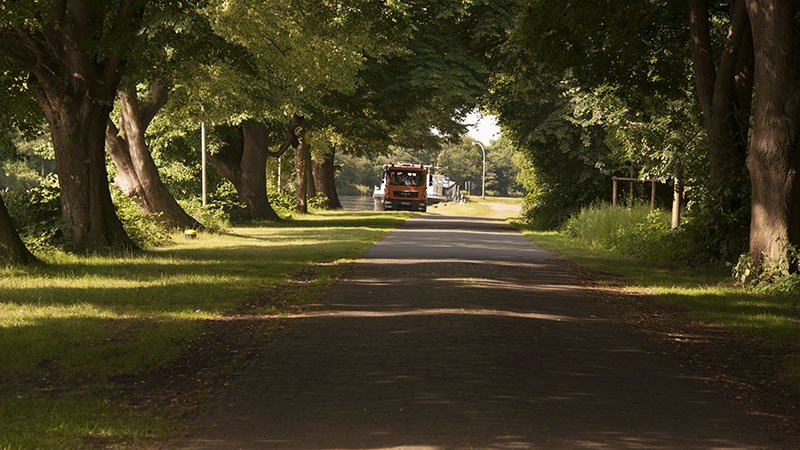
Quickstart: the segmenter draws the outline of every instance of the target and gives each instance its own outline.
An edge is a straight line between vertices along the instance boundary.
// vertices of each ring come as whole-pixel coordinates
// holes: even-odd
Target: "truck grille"
[[[416,191],[400,190],[396,190],[392,192],[396,197],[401,198],[416,198],[418,193]]]

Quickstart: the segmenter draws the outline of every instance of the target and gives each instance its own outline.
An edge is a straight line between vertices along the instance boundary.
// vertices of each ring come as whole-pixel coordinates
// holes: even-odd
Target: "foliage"
[[[557,77],[570,69],[580,85],[589,89],[605,86],[619,86],[622,99],[635,104],[639,100],[647,100],[655,93],[668,96],[681,95],[681,91],[690,90],[689,33],[685,5],[665,0],[647,0],[632,2],[621,0],[602,0],[590,2],[579,2],[568,0],[524,0],[512,36],[513,44],[524,50],[523,64],[535,65]]]
[[[296,203],[296,194],[294,189],[282,189],[280,193],[273,189],[268,189],[268,196],[270,204],[275,208],[284,209],[282,210],[289,211],[294,210]]]
[[[440,167],[441,172],[448,176],[462,188],[466,188],[466,183],[471,182],[473,194],[480,194],[482,175],[482,156],[481,149],[471,139],[463,139],[460,143],[446,144],[438,155],[436,161],[436,165]],[[477,185],[477,191],[474,189]]]
[[[116,207],[117,215],[122,222],[129,237],[140,247],[151,247],[166,244],[171,238],[171,234],[165,230],[164,226],[160,219],[161,214],[147,214],[143,212],[136,202],[134,198],[129,197],[113,186],[111,190],[113,203]]]
[[[308,207],[316,209],[322,209],[327,205],[328,199],[324,194],[318,194],[313,197],[308,199]]]
[[[611,182],[606,173],[618,167],[609,156],[609,151],[604,142],[605,132],[600,125],[580,123],[577,119],[578,113],[568,94],[575,89],[570,80],[550,79],[526,73],[524,67],[514,64],[495,80],[495,90],[497,97],[494,108],[499,115],[499,121],[509,138],[524,156],[521,180],[527,191],[525,217],[528,222],[539,229],[552,229],[557,227],[573,213],[581,208],[607,196]]]
[[[231,220],[230,213],[219,205],[212,203],[203,206],[200,198],[191,198],[178,201],[181,207],[189,214],[203,224],[204,230],[212,233],[224,231],[231,226]]]
[[[487,194],[504,197],[513,196],[522,196],[523,185],[518,181],[520,172],[519,160],[516,158],[517,154],[521,154],[511,142],[508,138],[503,137],[486,147],[487,168],[486,166],[486,186]]]
[[[732,269],[733,276],[746,288],[757,292],[776,293],[800,296],[800,273],[797,269],[800,265],[800,247],[789,245],[787,249],[787,257],[780,260],[766,260],[760,264],[756,263],[748,253],[743,253]]]
[[[713,189],[702,187],[693,187],[689,192],[690,199],[687,203],[687,212],[684,216],[677,238],[683,250],[682,260],[694,266],[736,261],[741,253],[748,249],[748,232],[750,220],[750,208],[749,191],[723,186]]]
[[[10,215],[13,219],[20,236],[31,251],[47,251],[57,248],[64,248],[67,244],[64,231],[64,224],[61,218],[60,194],[57,176],[49,174],[38,186],[25,190],[9,191],[4,197]]]
[[[582,208],[580,212],[570,217],[561,228],[564,234],[581,240],[591,246],[619,251],[624,254],[659,261],[671,261],[677,256],[667,214],[659,211],[651,212],[648,205],[639,204],[629,208],[613,208],[610,204],[602,203]]]

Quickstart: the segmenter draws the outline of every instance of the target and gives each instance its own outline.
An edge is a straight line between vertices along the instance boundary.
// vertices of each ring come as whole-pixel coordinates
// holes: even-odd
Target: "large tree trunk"
[[[757,261],[784,259],[787,254],[787,245],[800,245],[800,181],[798,175],[800,160],[800,25],[796,20],[800,7],[796,1],[786,0],[747,0],[747,7],[753,27],[755,59],[755,88],[754,117],[750,153],[746,162],[751,176],[752,202],[750,237],[750,256]]]
[[[335,181],[335,146],[331,146],[330,151],[321,162],[313,161],[314,177],[317,192],[323,195],[327,198],[326,208],[331,209],[342,209],[336,188]]]
[[[117,216],[110,194],[104,148],[106,124],[111,107],[96,103],[91,94],[85,92],[79,95],[52,95],[47,91],[40,91],[38,98],[50,126],[58,176],[63,219],[69,226],[69,231],[74,247],[79,250],[120,249],[135,249],[136,245],[130,240]]]
[[[308,174],[307,162],[310,161],[310,153],[309,146],[303,134],[298,135],[299,144],[295,151],[295,178],[296,204],[295,209],[299,212],[308,213],[308,191],[307,172]]]
[[[268,131],[264,125],[256,121],[248,120],[234,130],[231,136],[227,136],[226,143],[218,153],[211,155],[210,160],[217,170],[226,178],[232,182],[237,191],[240,203],[245,207],[244,216],[248,219],[271,220],[281,220],[270,204],[266,193],[266,167]]]
[[[62,214],[75,248],[81,250],[106,249],[132,249],[136,247],[125,232],[117,216],[111,199],[105,164],[104,144],[106,124],[129,46],[121,39],[120,45],[106,48],[101,57],[87,53],[86,48],[97,49],[97,31],[103,28],[106,35],[124,37],[128,30],[137,30],[142,19],[145,3],[122,0],[111,15],[101,14],[104,10],[89,0],[50,2],[47,15],[41,28],[15,27],[0,29],[0,37],[4,41],[0,51],[12,59],[31,74],[30,86],[50,126],[61,193]]]
[[[169,228],[197,228],[200,224],[183,210],[162,182],[157,168],[147,147],[145,131],[154,116],[167,101],[167,90],[160,86],[154,85],[140,106],[135,90],[123,91],[119,92],[120,116],[120,133],[112,122],[108,122],[106,132],[106,148],[118,170],[118,174],[115,182],[125,194],[134,198],[146,214],[160,214],[161,221]]]
[[[34,257],[24,244],[14,226],[3,200],[0,195],[0,263],[23,264],[35,264],[39,263],[38,258]]]
[[[731,8],[731,21],[727,40],[720,59],[718,69],[714,66],[709,17],[709,6],[706,0],[690,0],[690,29],[692,40],[693,64],[698,95],[709,139],[710,185],[717,186],[739,180],[744,170],[749,122],[749,105],[752,92],[752,52],[750,48],[752,41],[750,26],[743,0],[733,0]]]

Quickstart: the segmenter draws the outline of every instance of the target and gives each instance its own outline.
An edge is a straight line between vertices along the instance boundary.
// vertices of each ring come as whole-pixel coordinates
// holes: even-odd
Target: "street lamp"
[[[482,151],[483,157],[482,179],[482,193],[481,197],[484,198],[485,196],[485,174],[486,156],[484,147],[480,142],[476,141],[474,143],[480,147]]]

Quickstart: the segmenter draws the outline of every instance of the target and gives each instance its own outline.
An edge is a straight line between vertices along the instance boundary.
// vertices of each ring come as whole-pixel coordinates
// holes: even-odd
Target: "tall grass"
[[[651,258],[663,261],[673,260],[679,250],[675,248],[670,229],[670,217],[668,213],[658,210],[651,212],[648,204],[637,204],[631,207],[613,207],[607,203],[599,203],[582,208],[580,212],[572,216],[566,221],[561,230],[565,235],[576,238],[592,247],[619,251],[628,255]]]

